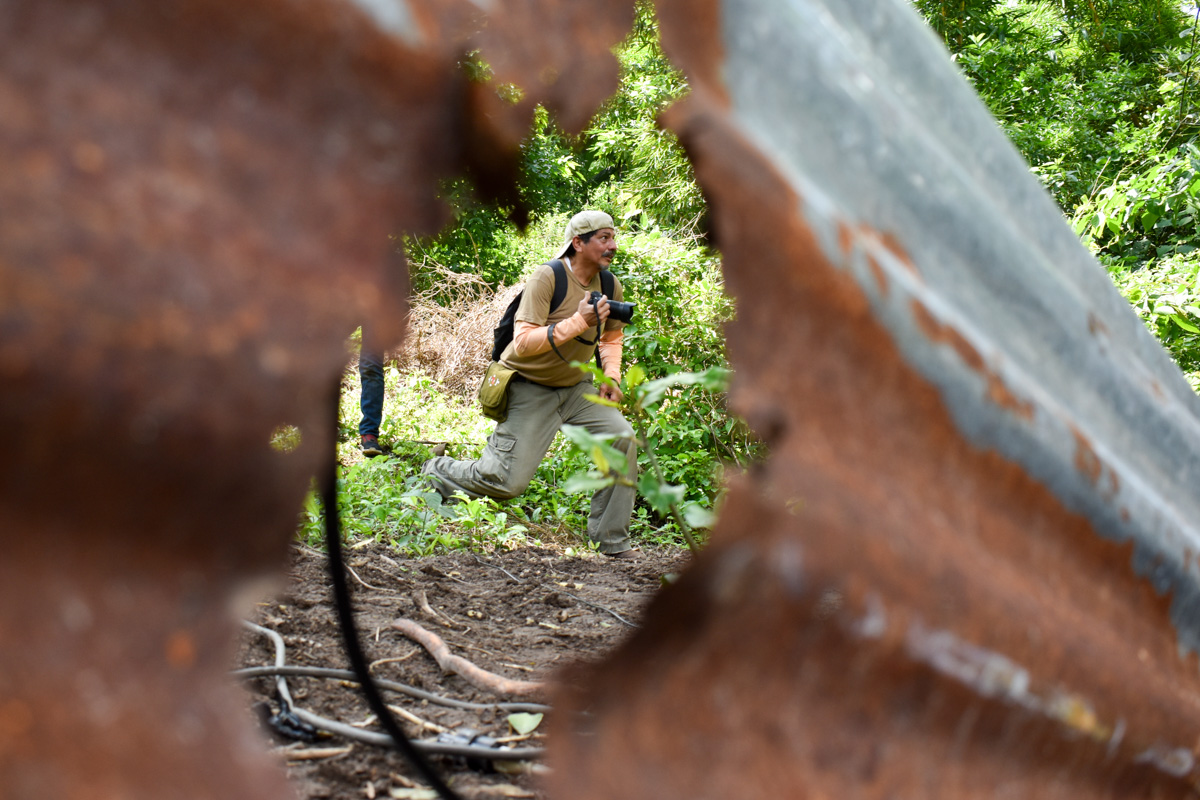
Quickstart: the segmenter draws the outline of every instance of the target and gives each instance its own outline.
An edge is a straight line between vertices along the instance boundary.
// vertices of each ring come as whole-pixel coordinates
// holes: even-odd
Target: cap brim
[[[573,245],[573,242],[567,242],[561,249],[554,257],[557,259],[561,259],[566,255]]]

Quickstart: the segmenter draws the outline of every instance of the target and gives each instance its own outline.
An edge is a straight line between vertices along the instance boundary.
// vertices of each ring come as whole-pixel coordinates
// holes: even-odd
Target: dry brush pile
[[[419,369],[437,381],[445,391],[467,397],[472,396],[490,360],[494,328],[508,305],[523,285],[506,287],[496,292],[477,275],[455,272],[441,265],[425,263],[421,269],[437,273],[436,289],[414,295],[410,300],[407,337],[401,349],[391,355],[402,371]]]

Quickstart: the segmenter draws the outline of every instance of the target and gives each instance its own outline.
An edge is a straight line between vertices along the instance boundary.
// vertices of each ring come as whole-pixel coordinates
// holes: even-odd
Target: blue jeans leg
[[[384,391],[384,380],[381,358],[364,348],[360,353],[359,368],[361,391],[361,409],[362,417],[359,428],[359,436],[378,436],[382,418]]]

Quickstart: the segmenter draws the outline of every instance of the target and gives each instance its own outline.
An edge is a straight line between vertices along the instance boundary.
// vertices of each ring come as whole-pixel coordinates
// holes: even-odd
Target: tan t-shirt
[[[588,287],[584,287],[571,270],[566,268],[567,290],[563,302],[557,309],[549,310],[554,288],[554,271],[548,263],[537,267],[526,283],[523,296],[515,316],[516,321],[542,326],[563,321],[577,313],[579,302],[592,291],[601,291],[601,282],[598,272]],[[587,345],[574,338],[557,345],[565,361],[552,350],[532,356],[517,356],[511,343],[502,354],[500,361],[504,366],[517,370],[519,374],[531,381],[548,386],[561,387],[573,386],[585,377],[585,373],[569,365],[571,361],[587,362],[594,357],[595,345]],[[614,274],[614,300],[623,300],[623,288]],[[609,319],[604,330],[617,330],[625,325],[621,321]],[[593,326],[580,337],[590,342],[596,338],[596,330]]]

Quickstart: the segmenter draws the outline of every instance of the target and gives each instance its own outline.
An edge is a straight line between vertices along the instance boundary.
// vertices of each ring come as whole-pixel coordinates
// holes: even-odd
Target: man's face
[[[584,260],[599,264],[601,268],[608,268],[617,251],[616,234],[615,230],[611,228],[601,228],[594,233],[585,244],[580,237],[576,237],[574,241],[575,249]]]

